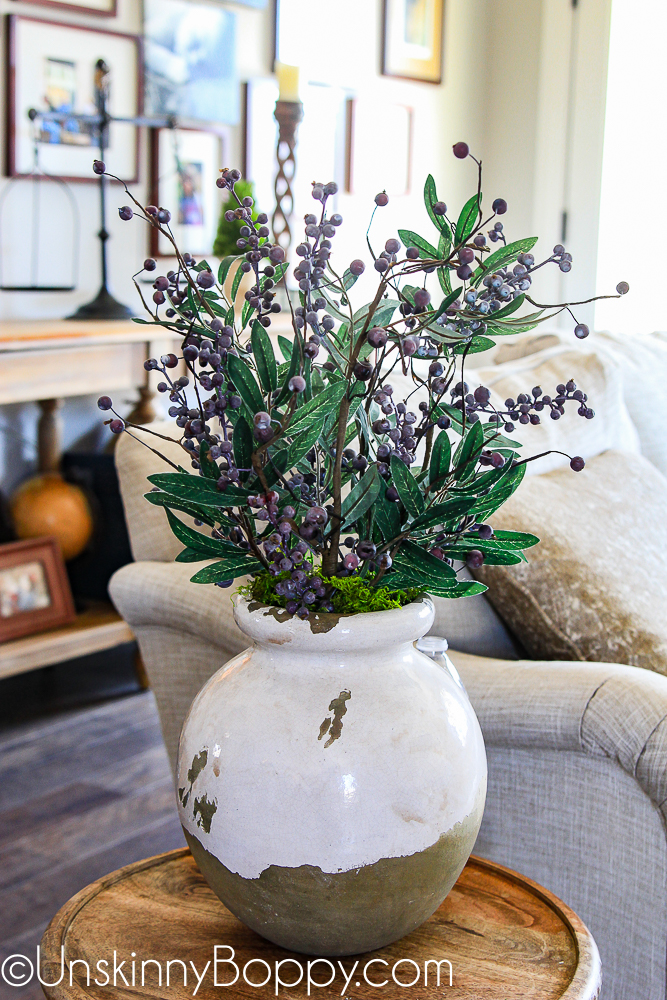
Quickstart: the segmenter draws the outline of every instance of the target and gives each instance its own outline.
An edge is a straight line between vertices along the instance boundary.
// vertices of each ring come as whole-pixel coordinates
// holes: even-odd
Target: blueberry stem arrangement
[[[516,424],[538,424],[546,416],[557,421],[570,404],[584,420],[595,416],[585,393],[571,380],[547,394],[537,385],[497,406],[487,386],[470,387],[464,379],[467,355],[492,349],[498,337],[525,332],[565,310],[573,317],[575,337],[583,340],[590,331],[572,312],[577,303],[541,304],[529,297],[534,273],[549,264],[568,273],[573,259],[560,244],[540,263],[532,253],[536,236],[507,243],[502,221],[508,204],[496,197],[486,218],[482,206],[482,168],[464,143],[455,144],[454,156],[477,163],[477,190],[455,217],[438,198],[433,177],[426,178],[423,201],[436,233],[430,240],[403,228],[376,254],[367,230],[367,249],[379,282],[371,303],[353,305],[352,287],[368,265],[358,258],[343,269],[333,266],[333,240],[343,220],[329,205],[337,190],[335,183],[314,183],[311,191],[318,210],[305,216],[305,238],[297,247],[293,278],[299,289],[286,295],[291,313],[291,336],[272,338],[267,331],[281,307],[275,296],[279,283],[287,289],[285,251],[271,239],[267,215],[253,216],[253,199],[236,194],[240,171],[223,168],[217,183],[238,206],[226,212],[227,222],[241,222],[237,253],[224,258],[216,271],[177,247],[167,208],[142,205],[125,189],[134,205],[119,208],[121,219],[139,218],[170,240],[178,267],[154,280],[151,305],[134,279],[148,317],[134,322],[158,325],[183,338],[181,352],[146,361],[145,368],[163,374],[157,390],[168,395],[183,451],[183,465],[150,477],[149,503],[165,508],[170,527],[183,545],[178,562],[214,561],[195,572],[193,582],[228,587],[239,577],[250,576],[247,594],[305,619],[313,613],[370,611],[399,607],[424,591],[450,599],[483,592],[483,583],[458,577],[462,567],[524,562],[524,550],[539,542],[532,534],[495,530],[487,521],[520,485],[529,460],[520,458],[521,443],[511,437]],[[98,405],[112,413],[111,431],[133,433],[104,395]],[[236,302],[245,274],[252,280],[239,317]],[[376,195],[373,215],[389,203],[386,192]],[[567,456],[575,473],[585,468],[581,456]],[[141,270],[152,273],[158,265],[149,257]],[[402,392],[392,385],[392,375],[410,388]],[[620,281],[615,298],[627,293],[628,284]],[[105,163],[95,160],[94,172],[106,173]],[[223,286],[234,272],[229,297]],[[178,514],[194,518],[194,529]]]

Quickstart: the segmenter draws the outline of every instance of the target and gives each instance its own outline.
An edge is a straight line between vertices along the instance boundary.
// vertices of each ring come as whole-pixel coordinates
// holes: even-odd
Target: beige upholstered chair
[[[489,792],[476,852],[515,868],[553,890],[579,913],[595,936],[602,956],[605,1000],[665,1000],[667,936],[667,678],[636,668],[612,664],[518,661],[507,632],[483,598],[439,603],[435,633],[447,636],[454,650],[464,644],[469,653],[452,653],[479,718],[486,742],[489,762]],[[116,606],[135,631],[158,706],[165,741],[173,762],[181,724],[190,702],[205,680],[227,659],[246,646],[232,619],[229,592],[189,583],[192,566],[171,562],[180,547],[167,528],[162,511],[143,500],[147,474],[164,469],[160,460],[125,436],[118,444],[117,462],[135,562],[117,571],[109,587]],[[495,650],[495,658],[470,653]]]

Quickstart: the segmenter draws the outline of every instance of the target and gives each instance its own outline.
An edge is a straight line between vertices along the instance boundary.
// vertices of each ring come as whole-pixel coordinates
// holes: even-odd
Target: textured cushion
[[[491,519],[496,528],[530,531],[542,539],[539,545],[527,551],[528,562],[513,566],[483,566],[475,575],[490,587],[488,597],[533,658],[615,661],[635,665],[667,674],[667,616],[664,611],[667,580],[667,481],[643,456],[610,451],[591,460],[580,475],[562,469],[526,480],[515,494]]]
[[[115,460],[133,556],[135,560],[171,561],[184,547],[172,533],[168,524],[164,509],[150,504],[143,496],[152,488],[146,477],[154,474],[173,471],[171,467],[146,447],[143,442],[161,452],[175,464],[183,463],[183,451],[177,443],[155,438],[149,431],[133,430],[134,437],[122,433],[115,450]],[[172,438],[178,431],[173,421],[151,424],[150,430]],[[180,514],[181,519],[187,523],[193,523],[186,514]]]

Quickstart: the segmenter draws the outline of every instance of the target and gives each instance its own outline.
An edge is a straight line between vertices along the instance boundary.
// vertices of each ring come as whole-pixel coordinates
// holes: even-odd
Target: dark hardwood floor
[[[35,949],[50,918],[74,893],[97,878],[128,863],[185,844],[176,810],[171,774],[162,740],[153,695],[147,690],[92,706],[68,709],[0,729],[0,963],[10,954],[19,953],[35,959]],[[44,1000],[38,982],[16,989],[0,981],[0,996],[24,1000]]]

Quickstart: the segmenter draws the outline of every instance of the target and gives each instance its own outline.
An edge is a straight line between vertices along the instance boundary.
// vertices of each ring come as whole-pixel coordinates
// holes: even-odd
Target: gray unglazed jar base
[[[467,697],[447,671],[412,645],[433,623],[433,604],[426,598],[398,610],[346,616],[322,615],[303,621],[236,596],[235,619],[254,644],[222,667],[197,695],[183,727],[178,762],[179,809],[186,839],[205,878],[224,904],[248,926],[276,944],[304,954],[339,956],[378,949],[415,929],[436,910],[454,884],[472,850],[482,818],[486,786],[486,761],[480,727]]]

